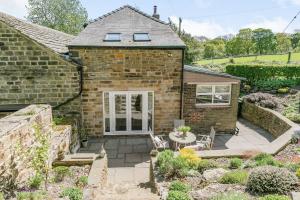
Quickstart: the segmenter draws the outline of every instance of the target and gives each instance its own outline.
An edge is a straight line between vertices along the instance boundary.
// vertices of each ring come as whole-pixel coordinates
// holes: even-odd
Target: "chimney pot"
[[[156,4],[154,7],[154,11],[152,16],[155,18],[160,19],[160,16],[157,12],[157,7]]]

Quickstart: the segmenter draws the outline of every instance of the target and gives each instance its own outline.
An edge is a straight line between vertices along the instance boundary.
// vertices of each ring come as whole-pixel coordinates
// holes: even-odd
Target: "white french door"
[[[147,133],[153,130],[153,92],[143,91],[121,91],[119,92],[104,92],[104,128],[106,134],[136,134]]]

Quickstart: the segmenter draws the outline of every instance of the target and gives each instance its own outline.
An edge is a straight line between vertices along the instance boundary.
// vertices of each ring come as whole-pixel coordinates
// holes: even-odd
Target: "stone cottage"
[[[230,132],[234,131],[237,118],[237,109],[240,79],[226,74],[218,73],[191,66],[184,66],[183,62],[185,46],[177,34],[173,32],[168,23],[160,20],[156,10],[152,16],[130,6],[126,5],[105,15],[89,23],[81,33],[75,37],[43,27],[25,22],[4,14],[0,14],[0,68],[0,88],[1,92],[0,103],[0,110],[19,107],[25,104],[38,103],[49,103],[54,107],[59,107],[58,112],[63,113],[80,113],[84,130],[89,136],[148,134],[152,131],[156,134],[165,134],[174,129],[174,119],[184,119],[187,125],[191,126],[195,132],[207,133],[211,126],[215,126],[218,132]]]

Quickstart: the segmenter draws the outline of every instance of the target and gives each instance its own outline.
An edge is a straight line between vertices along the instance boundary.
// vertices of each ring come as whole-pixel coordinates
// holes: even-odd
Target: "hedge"
[[[267,80],[274,79],[279,77],[287,79],[294,79],[298,77],[300,77],[300,65],[296,66],[297,65],[265,65],[237,64],[231,64],[226,66],[226,73],[236,76],[243,77],[247,79],[250,83],[252,83],[259,80]]]

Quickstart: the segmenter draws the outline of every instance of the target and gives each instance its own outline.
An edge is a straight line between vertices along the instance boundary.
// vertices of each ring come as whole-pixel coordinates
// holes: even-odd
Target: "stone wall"
[[[277,138],[283,134],[292,127],[290,122],[284,117],[275,111],[265,108],[256,105],[252,103],[250,103],[244,100],[242,107],[242,111],[241,113],[242,117],[246,119],[256,125],[266,130],[272,134],[275,138]]]
[[[195,133],[209,134],[211,125],[212,127],[213,125],[217,133],[223,132],[226,133],[232,133],[236,126],[238,107],[238,100],[240,87],[239,83],[232,83],[231,96],[231,104],[227,106],[196,106],[196,88],[197,84],[184,83],[184,93],[183,97],[184,101],[183,112],[183,116],[186,125],[190,126]]]
[[[0,21],[0,42],[5,43],[0,48],[0,105],[9,104],[37,104],[44,103],[54,105],[61,103],[77,94],[79,91],[79,76],[77,66],[65,60],[59,55],[48,48],[41,45],[4,23]],[[64,106],[58,111],[54,111],[58,114],[63,114],[71,112],[80,112],[80,98],[79,98]]]
[[[28,152],[31,147],[35,144],[35,137],[34,135],[36,130],[34,127],[38,125],[43,134],[49,135],[50,148],[49,155],[49,163],[56,159],[59,151],[65,152],[69,152],[69,146],[71,131],[71,126],[64,126],[54,127],[52,123],[52,111],[50,105],[31,105],[8,116],[0,119],[0,175],[4,171],[3,177],[9,172],[11,161],[16,164],[16,169],[18,172],[18,176],[17,181],[22,183],[27,181],[29,177],[33,175],[33,170],[28,167],[29,160],[20,155],[21,152]]]
[[[103,91],[154,91],[154,132],[158,134],[168,132],[173,129],[173,120],[180,118],[180,96],[181,84],[182,62],[182,50],[144,49],[106,48],[72,48],[70,50],[73,56],[81,58],[84,65],[84,81],[82,99],[82,110],[85,129],[89,135],[98,136],[103,135]]]

